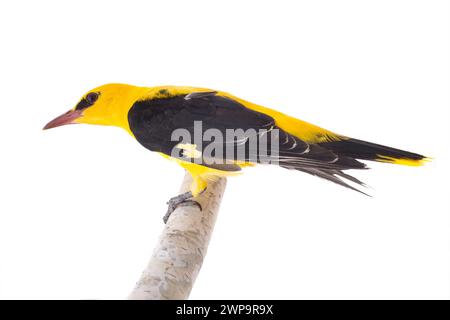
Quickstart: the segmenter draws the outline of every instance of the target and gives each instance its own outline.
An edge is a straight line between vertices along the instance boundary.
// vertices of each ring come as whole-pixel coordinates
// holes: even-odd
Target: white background
[[[0,5],[1,154],[0,195],[0,298],[120,299],[127,296],[148,260],[163,226],[161,219],[166,209],[165,201],[178,192],[184,170],[145,149],[118,128],[81,125],[41,131],[43,124],[72,107],[86,90],[111,81],[150,86],[167,84],[198,86],[219,89],[350,136],[429,155],[435,160],[421,169],[373,163],[371,171],[353,173],[373,187],[371,199],[308,175],[275,168],[251,168],[241,177],[230,179],[206,259],[192,293],[191,299],[242,298],[388,298],[448,298],[450,293],[449,202],[449,7],[448,1],[147,1],[3,1]]]

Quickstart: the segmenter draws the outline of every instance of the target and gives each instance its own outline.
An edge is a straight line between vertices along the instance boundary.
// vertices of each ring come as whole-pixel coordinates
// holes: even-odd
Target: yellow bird
[[[244,100],[224,92],[203,88],[173,86],[141,87],[123,84],[107,84],[91,90],[82,97],[75,107],[47,124],[44,129],[52,128],[63,125],[79,123],[116,126],[125,130],[146,148],[178,163],[192,175],[193,181],[189,192],[173,198],[169,201],[169,208],[164,221],[179,204],[197,204],[191,199],[207,188],[208,182],[218,177],[234,175],[244,167],[260,163],[275,164],[288,169],[293,169],[317,176],[357,191],[363,192],[348,184],[345,180],[364,186],[362,182],[343,171],[350,169],[367,169],[366,165],[358,160],[366,160],[416,166],[422,165],[427,158],[421,155],[340,135],[306,122],[265,107]]]

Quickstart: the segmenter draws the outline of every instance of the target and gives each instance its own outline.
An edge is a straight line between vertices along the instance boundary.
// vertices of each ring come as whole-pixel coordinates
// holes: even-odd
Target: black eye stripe
[[[75,109],[77,110],[81,110],[86,108],[92,105],[91,103],[90,105],[84,97],[77,105]]]
[[[82,110],[91,106],[97,101],[100,94],[101,93],[95,92],[91,92],[87,94],[86,97],[81,100],[80,101],[77,105],[75,109],[78,110]]]

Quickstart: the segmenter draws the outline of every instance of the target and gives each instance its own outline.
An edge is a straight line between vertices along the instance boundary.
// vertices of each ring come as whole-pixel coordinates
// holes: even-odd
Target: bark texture
[[[153,300],[187,299],[203,263],[219,209],[220,204],[226,185],[226,179],[222,178],[215,182],[209,182],[207,190],[194,199],[202,205],[202,211],[196,206],[178,207],[171,215],[160,237],[157,245],[147,266],[128,299]],[[192,179],[187,172],[181,188],[181,192],[187,192]]]

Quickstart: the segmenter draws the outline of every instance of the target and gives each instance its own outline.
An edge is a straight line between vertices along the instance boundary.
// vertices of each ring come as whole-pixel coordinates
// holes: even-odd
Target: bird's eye
[[[99,93],[95,92],[91,92],[86,95],[86,101],[90,104],[92,105],[93,104],[96,102],[99,96]]]

